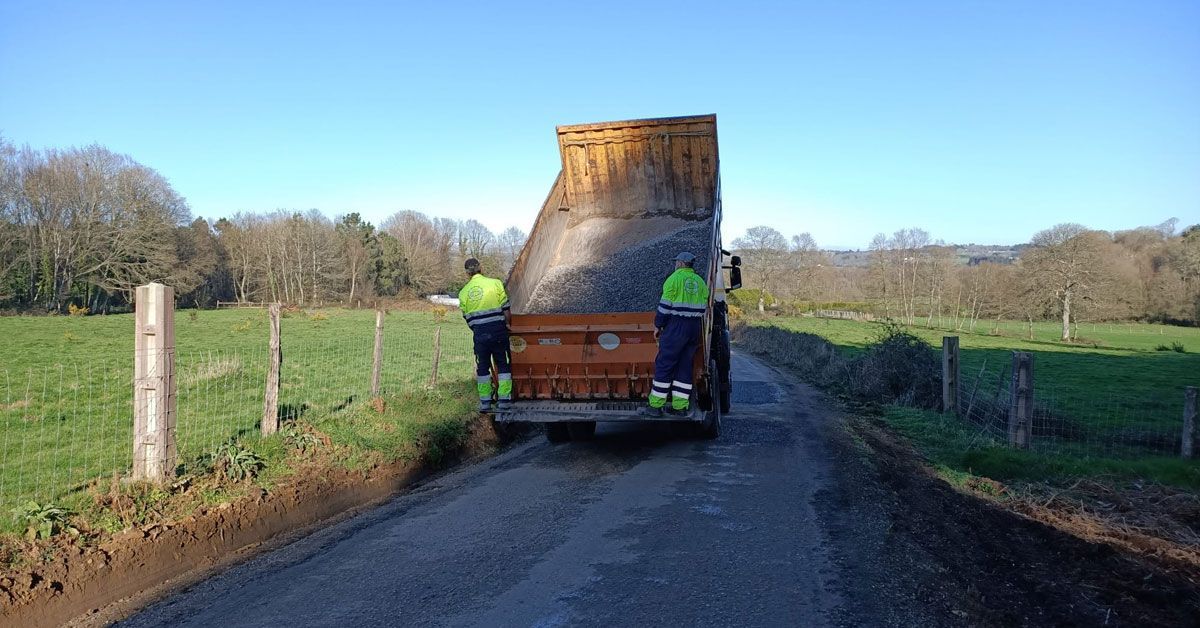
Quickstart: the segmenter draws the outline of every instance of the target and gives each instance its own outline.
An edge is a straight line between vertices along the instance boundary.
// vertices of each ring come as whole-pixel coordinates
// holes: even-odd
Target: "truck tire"
[[[577,441],[589,440],[593,438],[596,430],[596,422],[592,421],[586,422],[573,422],[566,424],[570,439]]]
[[[719,390],[718,398],[721,414],[728,414],[731,410],[732,383],[731,370],[731,356],[730,335],[728,329],[724,329],[718,341],[717,359]]]
[[[700,438],[712,440],[718,438],[721,432],[721,420],[722,416],[721,403],[714,403],[711,410],[706,413],[705,420],[701,423],[697,424],[697,434]],[[715,399],[720,395],[720,391],[722,387],[718,377],[710,377],[710,393]],[[710,361],[710,372],[718,376],[716,359]]]
[[[566,423],[546,423],[546,435],[549,442],[554,443],[561,443],[568,442],[571,437]]]

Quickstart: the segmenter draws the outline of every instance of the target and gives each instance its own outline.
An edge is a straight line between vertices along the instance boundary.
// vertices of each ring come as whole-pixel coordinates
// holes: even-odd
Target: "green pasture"
[[[94,480],[125,472],[131,464],[134,324],[132,314],[88,317],[0,317],[0,496],[0,520],[4,520],[15,505],[30,499],[68,502]],[[259,431],[268,358],[269,329],[265,310],[184,311],[176,312],[177,443],[180,463],[184,465],[231,437],[253,438]],[[279,407],[283,419],[299,418],[324,425],[336,433],[338,416],[350,417],[369,397],[375,325],[374,311],[326,309],[286,313],[281,323],[282,361]],[[392,311],[385,317],[383,395],[403,399],[410,410],[424,403],[457,405],[457,397],[469,398],[473,363],[469,331],[453,311],[441,320],[431,311]],[[435,334],[440,329],[440,356],[437,391],[431,389]]]
[[[974,332],[910,326],[907,330],[939,348],[945,335],[959,336],[963,395],[996,388],[996,383],[1009,369],[1013,350],[1034,353],[1035,391],[1046,402],[1080,410],[1118,409],[1128,418],[1176,425],[1180,421],[1185,386],[1200,386],[1200,329],[1133,324],[1097,325],[1094,330],[1081,329],[1080,342],[1064,343],[1051,334],[1053,324],[1036,322],[1034,340],[1028,340],[1023,331],[1019,334],[992,333],[992,326],[980,324]],[[884,323],[801,317],[775,317],[765,321],[791,330],[819,335],[849,352],[859,351],[882,333]],[[1182,346],[1185,352],[1154,350],[1159,346],[1170,347],[1174,342]]]
[[[1179,459],[1185,386],[1200,386],[1200,329],[1138,324],[1081,325],[1078,342],[1063,343],[1058,339],[1060,328],[1052,323],[1035,323],[1033,339],[1028,339],[1026,324],[1004,321],[977,325],[975,332],[914,326],[904,328],[940,350],[944,335],[959,336],[961,367],[961,405],[991,403],[1000,410],[999,423],[980,424],[937,412],[891,405],[882,409],[881,420],[909,438],[936,465],[951,472],[983,475],[1003,480],[1038,480],[1104,476],[1149,480],[1193,488],[1200,488],[1200,461]],[[1007,444],[1005,426],[1013,350],[1034,354],[1034,435],[1030,450],[1015,449]],[[884,334],[886,323],[806,317],[767,317],[748,320],[751,325],[770,325],[823,337],[847,354],[858,354]]]

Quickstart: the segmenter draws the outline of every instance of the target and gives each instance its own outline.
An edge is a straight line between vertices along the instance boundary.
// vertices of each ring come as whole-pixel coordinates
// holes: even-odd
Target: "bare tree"
[[[465,258],[470,257],[481,258],[486,256],[496,238],[489,229],[477,220],[469,219],[460,224],[458,230],[460,255]]]
[[[506,229],[499,235],[498,241],[501,257],[501,262],[506,272],[511,269],[520,253],[527,239],[525,232],[514,226]]]
[[[383,229],[397,241],[403,256],[403,266],[401,284],[423,293],[444,288],[448,282],[451,269],[450,249],[456,230],[454,221],[440,218],[432,220],[420,212],[410,211],[399,211],[383,222]]]
[[[176,261],[173,229],[189,220],[189,212],[185,202],[159,174],[123,155],[116,154],[98,145],[79,149],[49,150],[42,154],[24,150],[18,162],[21,197],[18,224],[24,224],[31,302],[39,302],[51,309],[60,310],[81,291],[84,302],[97,290],[129,294],[135,284],[168,279]]]
[[[1054,296],[1058,304],[1062,322],[1062,341],[1071,340],[1072,307],[1082,300],[1092,298],[1093,294],[1108,280],[1105,260],[1101,253],[1104,236],[1075,223],[1063,223],[1038,233],[1033,238],[1033,247],[1025,257],[1023,266],[1043,291]]]
[[[743,237],[735,239],[732,244],[746,256],[748,267],[752,274],[758,278],[758,312],[765,312],[765,299],[783,271],[788,251],[788,243],[782,234],[768,226],[757,226],[749,229]]]
[[[806,232],[792,237],[789,250],[790,264],[796,284],[796,294],[814,301],[820,292],[818,281],[823,271],[829,264],[828,256],[819,248],[815,240],[810,233]]]

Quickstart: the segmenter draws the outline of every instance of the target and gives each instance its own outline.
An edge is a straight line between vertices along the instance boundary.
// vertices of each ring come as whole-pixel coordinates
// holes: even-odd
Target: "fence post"
[[[1185,388],[1185,398],[1182,435],[1181,440],[1181,456],[1186,459],[1190,459],[1194,456],[1195,433],[1195,426],[1197,415],[1197,387],[1191,386]]]
[[[943,359],[942,363],[943,377],[942,395],[943,403],[942,413],[953,413],[957,416],[959,412],[960,387],[959,338],[955,336],[943,336]]]
[[[440,344],[441,328],[440,324],[435,327],[435,333],[433,343],[433,348],[432,367],[429,387],[434,390],[437,385],[441,348]]]
[[[371,386],[371,397],[376,398],[380,394],[383,359],[383,334],[384,310],[376,310],[375,335]]]
[[[268,308],[270,331],[269,362],[265,389],[263,411],[261,423],[261,435],[266,436],[276,433],[279,428],[278,397],[280,382],[280,370],[282,361],[280,335],[281,335],[280,325],[281,305],[277,303],[271,303]]]
[[[176,387],[174,368],[175,349],[174,328],[174,297],[173,288],[157,283],[136,287],[135,299],[134,422],[134,438],[132,476],[135,480],[162,481],[174,475],[176,458],[175,430],[176,426]]]
[[[1011,391],[1011,400],[1008,421],[1008,441],[1011,446],[1022,448],[1029,448],[1031,439],[1031,426],[1034,405],[1033,394],[1034,390],[1033,357],[1030,353],[1013,351],[1013,357]]]

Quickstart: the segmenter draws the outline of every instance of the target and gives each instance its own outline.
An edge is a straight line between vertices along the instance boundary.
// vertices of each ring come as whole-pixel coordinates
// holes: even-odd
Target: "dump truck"
[[[557,126],[561,168],[506,281],[512,312],[510,346],[513,386],[512,410],[494,415],[499,423],[544,423],[549,441],[558,442],[591,438],[598,422],[669,421],[701,437],[714,438],[720,435],[722,415],[731,409],[730,345],[725,294],[740,285],[740,260],[722,248],[721,225],[722,214],[716,116],[706,115]],[[695,270],[709,285],[710,298],[693,367],[694,385],[689,414],[649,418],[639,413],[651,393],[656,353],[654,318],[664,279],[674,270],[673,259],[682,250],[696,255]]]

